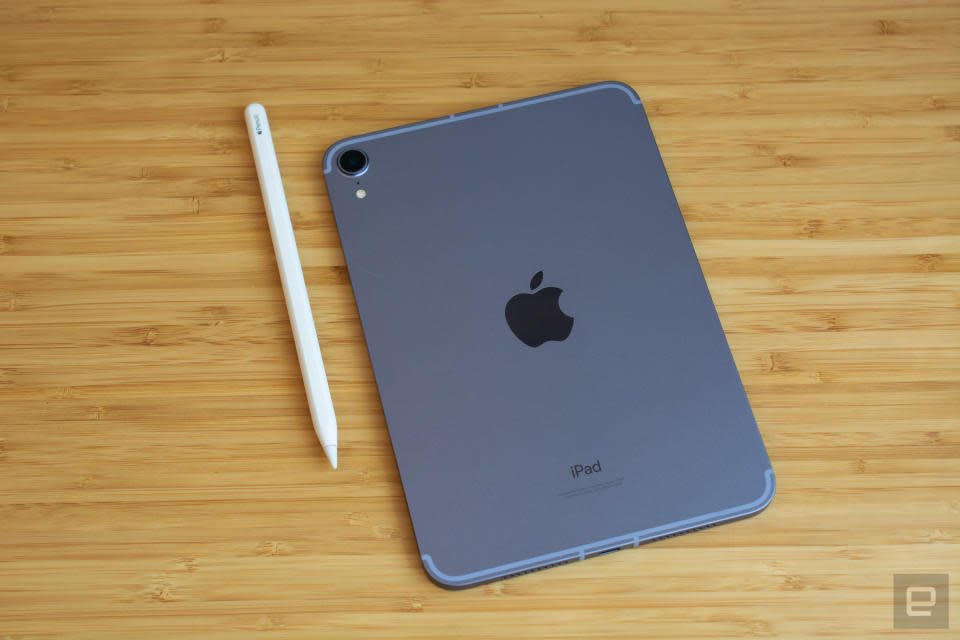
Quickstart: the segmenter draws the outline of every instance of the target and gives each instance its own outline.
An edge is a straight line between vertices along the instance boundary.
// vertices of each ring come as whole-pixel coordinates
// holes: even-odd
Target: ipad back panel
[[[747,515],[766,507],[773,493],[773,473],[644,112],[633,90],[619,83],[604,83],[341,141],[329,149],[324,161],[325,176],[405,493],[425,567],[435,580],[449,586],[465,586]],[[363,150],[370,162],[362,176],[348,177],[337,169],[337,157],[346,149]]]

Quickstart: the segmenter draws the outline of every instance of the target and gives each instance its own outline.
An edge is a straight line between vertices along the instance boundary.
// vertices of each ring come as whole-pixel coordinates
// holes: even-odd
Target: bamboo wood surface
[[[893,573],[952,573],[956,602],[960,559],[960,6],[955,2],[609,2],[602,7],[586,0],[539,2],[255,2],[7,0],[0,5],[0,638],[556,638],[882,637],[891,634]],[[459,592],[434,587],[421,568],[321,173],[322,150],[341,137],[607,79],[631,83],[643,99],[779,480],[772,507],[755,518],[628,551]],[[255,99],[267,105],[340,423],[340,471],[331,471],[313,435],[242,114]]]

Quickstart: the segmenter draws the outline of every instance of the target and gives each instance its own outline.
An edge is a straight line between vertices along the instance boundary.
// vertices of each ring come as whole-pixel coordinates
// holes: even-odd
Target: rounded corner
[[[621,91],[630,99],[632,103],[639,105],[642,104],[639,95],[633,87],[624,82],[615,80],[600,82],[597,86],[598,89],[606,88]]]
[[[761,511],[768,507],[771,504],[776,492],[776,478],[772,467],[765,470],[765,487],[764,492],[761,496],[761,502],[757,510],[757,511]]]
[[[764,472],[764,484],[763,489],[759,497],[743,506],[743,516],[748,516],[756,514],[764,510],[771,504],[776,491],[776,479],[772,468],[767,468]]]
[[[339,151],[341,149],[350,143],[351,138],[344,138],[330,145],[325,151],[322,162],[323,172],[326,175],[331,173],[333,159]]]
[[[456,576],[448,574],[438,568],[429,554],[421,554],[421,562],[429,578],[438,585],[447,589],[456,590],[467,588],[475,584],[471,581],[465,580],[463,576]]]

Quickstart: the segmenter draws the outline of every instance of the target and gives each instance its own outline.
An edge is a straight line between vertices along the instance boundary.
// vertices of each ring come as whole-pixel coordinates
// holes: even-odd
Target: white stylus
[[[245,108],[245,117],[282,283],[314,429],[333,468],[337,469],[337,423],[302,270],[268,121],[263,105],[254,102]]]

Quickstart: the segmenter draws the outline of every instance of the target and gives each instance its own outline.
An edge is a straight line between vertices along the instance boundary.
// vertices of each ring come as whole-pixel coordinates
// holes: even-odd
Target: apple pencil
[[[254,102],[245,108],[245,118],[279,270],[314,428],[326,455],[334,469],[338,467],[337,446],[337,424],[314,323],[278,164],[266,114],[262,105]]]

